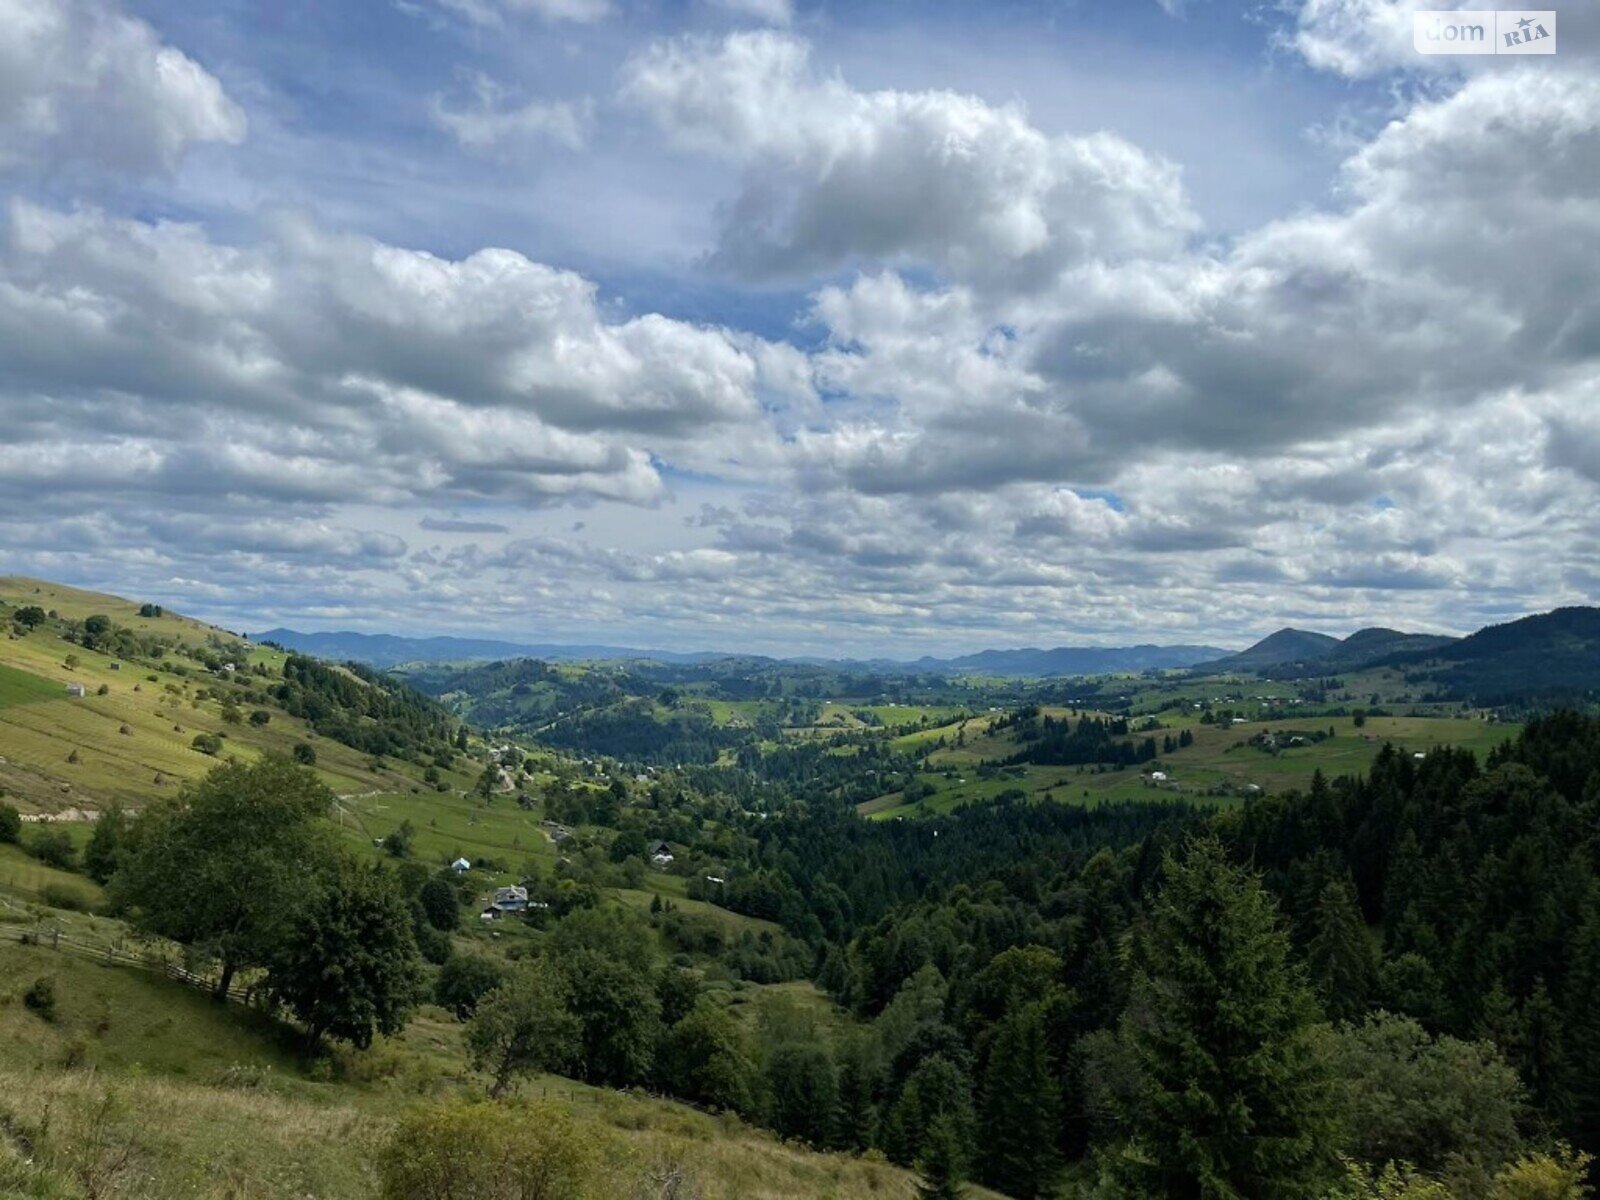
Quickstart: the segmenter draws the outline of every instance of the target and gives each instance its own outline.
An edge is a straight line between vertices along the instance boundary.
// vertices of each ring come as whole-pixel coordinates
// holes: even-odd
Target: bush
[[[292,755],[295,762],[307,766],[315,765],[317,758],[316,750],[306,742],[299,742],[293,748]]]
[[[214,756],[218,754],[222,748],[222,740],[218,735],[207,733],[202,733],[195,736],[191,743],[194,749],[206,755]]]
[[[556,1106],[543,1104],[457,1103],[416,1112],[400,1121],[378,1154],[379,1191],[384,1200],[453,1200],[465,1196],[477,1200],[587,1200],[615,1193],[604,1187],[592,1132],[576,1128],[569,1114]]]
[[[507,971],[495,960],[483,955],[455,955],[448,959],[441,969],[435,992],[436,1002],[464,1020],[472,1016],[481,998],[505,982]]]
[[[51,882],[40,888],[39,895],[42,902],[51,907],[72,911],[85,912],[91,908],[91,898],[78,889],[59,883]]]
[[[54,980],[49,977],[39,977],[27,990],[23,995],[23,1005],[47,1022],[55,1022],[57,1014],[57,1000]]]
[[[34,836],[28,847],[29,852],[42,863],[63,870],[73,870],[76,860],[76,850],[71,838],[64,830],[46,828]]]
[[[22,823],[19,811],[12,805],[0,803],[0,843],[19,843],[21,834]]]
[[[1522,1158],[1495,1175],[1491,1194],[1494,1200],[1583,1200],[1593,1193],[1583,1182],[1594,1159],[1587,1154],[1574,1152],[1562,1145],[1553,1155],[1538,1153]]]

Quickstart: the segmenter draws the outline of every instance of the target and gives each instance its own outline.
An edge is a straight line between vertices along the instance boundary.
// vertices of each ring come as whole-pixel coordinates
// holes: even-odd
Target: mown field
[[[219,698],[199,699],[199,691],[232,690],[236,685],[208,674],[191,660],[172,655],[155,663],[121,663],[114,657],[65,642],[45,627],[19,638],[7,633],[0,641],[0,787],[22,811],[56,812],[73,807],[99,808],[114,800],[135,807],[204,774],[218,761],[191,746],[197,734],[210,733],[224,738],[223,754],[251,760],[268,751],[289,752],[297,742],[309,741],[317,751],[317,771],[335,792],[404,791],[416,785],[419,772],[408,764],[390,763],[384,770],[372,771],[365,755],[313,733],[306,724],[267,704],[272,719],[264,726],[225,723]],[[12,609],[33,603],[74,618],[103,613],[120,625],[198,645],[225,632],[181,616],[139,617],[137,605],[123,599],[11,578],[0,579],[0,598]],[[270,648],[255,647],[250,658],[275,673],[282,669],[283,654]],[[68,682],[83,684],[86,695],[71,699],[65,690]],[[446,776],[450,787],[470,787],[470,776]]]
[[[1176,797],[1219,804],[1232,803],[1252,785],[1266,794],[1306,787],[1317,770],[1330,777],[1365,771],[1382,745],[1390,742],[1415,754],[1445,745],[1469,748],[1481,757],[1518,730],[1516,726],[1471,718],[1439,717],[1371,717],[1358,729],[1352,717],[1304,717],[1288,720],[1252,721],[1221,727],[1174,721],[1171,729],[1189,728],[1195,744],[1161,756],[1150,766],[1168,775],[1167,787],[1155,787],[1138,768],[1098,771],[1095,767],[1022,765],[988,778],[978,776],[978,763],[1011,757],[1019,747],[1004,734],[990,734],[986,723],[968,722],[966,745],[954,746],[957,725],[913,736],[922,741],[935,740],[942,734],[950,745],[931,754],[932,772],[919,776],[937,789],[935,794],[912,805],[896,792],[859,805],[860,813],[879,820],[949,812],[961,804],[988,801],[1011,789],[1020,789],[1028,799],[1092,805],[1108,801]],[[1289,746],[1272,755],[1249,744],[1251,738],[1264,731],[1283,731],[1286,736],[1331,728],[1333,737]],[[1207,796],[1208,791],[1228,788],[1230,796]],[[1167,731],[1156,731],[1158,741]]]

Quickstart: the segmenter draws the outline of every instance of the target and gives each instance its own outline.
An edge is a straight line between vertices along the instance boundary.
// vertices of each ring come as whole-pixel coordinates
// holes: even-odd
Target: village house
[[[70,682],[66,684],[66,691],[69,696],[76,698],[81,698],[86,695],[86,691],[85,687],[82,683],[74,682]]]
[[[496,888],[490,908],[500,913],[525,911],[529,905],[527,888],[514,885]]]
[[[459,857],[450,864],[450,869],[459,875],[463,874],[471,869],[471,862],[463,857]]]
[[[651,862],[659,867],[665,866],[674,861],[674,857],[666,841],[657,840],[649,846],[648,851]]]

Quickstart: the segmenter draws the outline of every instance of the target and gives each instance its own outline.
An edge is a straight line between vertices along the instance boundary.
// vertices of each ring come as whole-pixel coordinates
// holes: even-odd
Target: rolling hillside
[[[0,578],[0,787],[22,810],[51,813],[78,808],[94,811],[114,801],[135,806],[202,775],[228,754],[250,760],[270,750],[288,754],[298,745],[310,746],[323,779],[339,794],[408,790],[418,784],[424,768],[395,755],[380,758],[325,734],[338,709],[319,699],[307,705],[305,688],[295,688],[297,716],[288,711],[282,695],[287,657],[282,651],[256,646],[227,631],[126,599],[29,579]],[[83,645],[83,623],[96,615],[109,618],[110,630],[90,646]],[[44,622],[30,628],[18,616],[31,607],[45,612]],[[342,684],[357,694],[373,685],[341,671]],[[220,747],[211,754],[196,748],[196,737],[219,738]],[[74,683],[83,689],[80,697],[68,693]],[[464,774],[455,785],[471,786]]]

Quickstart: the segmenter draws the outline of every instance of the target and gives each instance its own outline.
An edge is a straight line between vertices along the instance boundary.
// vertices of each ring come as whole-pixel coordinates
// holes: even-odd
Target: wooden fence
[[[215,992],[216,977],[187,970],[173,951],[151,944],[140,954],[126,949],[120,942],[106,942],[70,935],[55,927],[40,925],[25,928],[0,924],[0,939],[33,945],[107,965],[123,966],[160,973],[172,979],[209,992]],[[228,990],[228,999],[241,1004],[250,1002],[252,989],[235,981]]]

